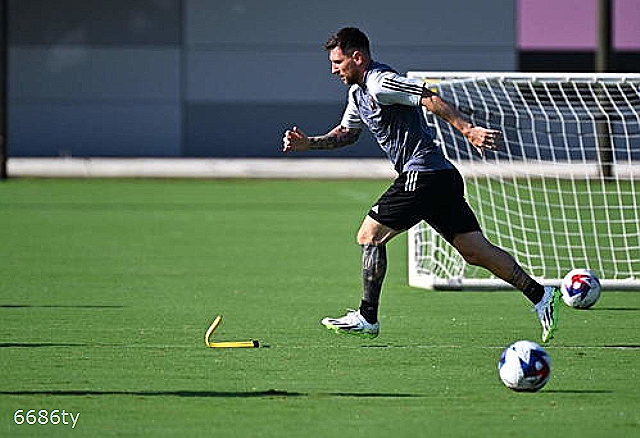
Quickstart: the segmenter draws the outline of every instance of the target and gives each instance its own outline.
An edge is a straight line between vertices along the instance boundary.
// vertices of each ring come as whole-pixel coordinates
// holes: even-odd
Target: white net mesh
[[[457,130],[433,115],[426,113],[427,121],[435,130],[446,155],[457,165],[465,177],[468,200],[478,217],[484,232],[491,241],[511,252],[530,274],[545,283],[552,283],[562,278],[570,269],[580,267],[592,269],[607,283],[623,284],[640,281],[640,75],[575,76],[566,78],[500,74],[452,75],[414,72],[409,75],[431,82],[444,99],[455,105],[476,124],[501,130],[505,136],[502,148],[481,158]],[[467,265],[444,240],[425,224],[420,224],[410,232],[410,277],[428,279],[424,286],[466,284],[472,285],[474,280],[492,279],[487,271]]]

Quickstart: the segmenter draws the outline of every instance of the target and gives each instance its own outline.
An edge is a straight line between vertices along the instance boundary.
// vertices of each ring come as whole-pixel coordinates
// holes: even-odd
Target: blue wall
[[[513,1],[479,2],[468,0],[429,3],[423,0],[373,1],[349,4],[336,0],[312,3],[281,0],[142,0],[86,1],[9,0],[9,155],[14,156],[128,156],[263,157],[280,156],[281,133],[294,123],[310,134],[323,134],[338,123],[345,103],[346,87],[330,75],[328,61],[321,45],[331,33],[344,26],[358,26],[370,35],[374,57],[401,70],[467,70],[512,71],[517,67]],[[381,156],[378,148],[368,135],[355,146],[331,153],[310,153],[305,156]]]

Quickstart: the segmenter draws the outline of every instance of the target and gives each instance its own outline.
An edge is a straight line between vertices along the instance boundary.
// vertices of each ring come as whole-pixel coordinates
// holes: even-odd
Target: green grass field
[[[141,436],[308,437],[344,435],[361,437],[418,436],[449,437],[640,437],[640,293],[607,291],[592,311],[574,311],[564,307],[559,332],[547,349],[553,360],[552,379],[544,389],[531,395],[507,390],[498,379],[496,365],[501,349],[517,339],[539,340],[540,326],[525,299],[517,292],[430,292],[407,287],[405,238],[390,243],[388,275],[382,300],[380,338],[370,341],[338,336],[319,325],[322,316],[337,316],[360,300],[360,250],[353,240],[360,221],[387,181],[287,181],[9,180],[0,189],[0,436]],[[205,348],[202,335],[217,314],[224,314],[224,324],[215,335],[218,340],[258,339],[270,348],[219,350]],[[17,425],[14,420],[16,410],[79,413],[76,424]]]

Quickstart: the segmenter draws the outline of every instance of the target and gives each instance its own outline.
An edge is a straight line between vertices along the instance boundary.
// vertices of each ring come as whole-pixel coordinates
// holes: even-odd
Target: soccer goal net
[[[407,76],[424,80],[446,100],[468,115],[474,124],[502,130],[504,139],[500,150],[480,157],[469,143],[450,125],[425,111],[426,117],[447,157],[453,161],[465,177],[467,199],[477,215],[486,236],[495,244],[509,251],[532,276],[544,284],[557,284],[571,268],[588,268],[596,272],[605,286],[617,289],[640,288],[640,75],[539,74],[410,72]],[[409,230],[409,283],[418,287],[449,289],[510,287],[484,269],[468,265],[453,248],[424,222]]]

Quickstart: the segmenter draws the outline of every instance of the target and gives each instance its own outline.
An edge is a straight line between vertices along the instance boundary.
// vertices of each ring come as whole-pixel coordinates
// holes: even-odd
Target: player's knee
[[[371,233],[367,230],[360,229],[357,234],[356,239],[358,245],[376,245],[380,243],[376,238],[375,234]]]
[[[367,217],[363,222],[356,236],[356,240],[359,245],[372,245],[379,246],[384,245],[395,236],[399,234],[400,232],[381,224],[369,217]]]
[[[356,238],[357,243],[362,246],[365,245],[369,245],[380,246],[386,244],[388,237],[385,233],[376,232],[376,230],[369,227],[362,227],[358,232]]]

